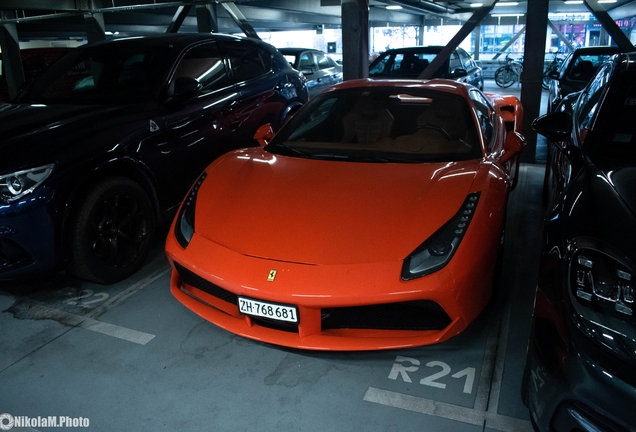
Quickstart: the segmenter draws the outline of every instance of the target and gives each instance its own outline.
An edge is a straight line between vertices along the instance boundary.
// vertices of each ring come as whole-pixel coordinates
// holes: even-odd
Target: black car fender
[[[88,165],[84,168],[79,169],[75,174],[66,173],[64,177],[66,194],[61,199],[64,212],[60,229],[60,246],[65,262],[68,256],[69,234],[74,212],[78,205],[94,185],[106,178],[116,176],[126,177],[140,185],[144,189],[151,201],[155,210],[155,217],[159,224],[165,223],[171,220],[176,211],[176,207],[162,212],[157,191],[157,184],[152,173],[144,163],[139,160],[126,156],[103,161],[92,166]]]

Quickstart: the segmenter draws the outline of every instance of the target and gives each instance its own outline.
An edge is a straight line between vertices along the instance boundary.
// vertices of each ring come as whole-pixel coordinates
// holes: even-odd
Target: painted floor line
[[[65,325],[82,328],[110,336],[142,345],[144,345],[151,341],[156,335],[146,333],[116,325],[107,323],[83,316],[78,315],[56,309],[40,304],[30,306],[29,313],[39,318],[55,320]]]
[[[503,432],[533,432],[532,424],[528,421],[477,410],[470,408],[413,396],[372,387],[369,387],[363,399],[366,401],[415,412],[465,423],[497,430]]]
[[[98,317],[113,307],[121,303],[130,297],[156,280],[163,276],[171,270],[170,267],[166,269],[159,269],[132,285],[128,288],[105,302],[90,312],[84,315],[86,318],[96,318]]]
[[[495,373],[495,363],[501,323],[499,316],[491,317],[491,321],[488,328],[488,334],[482,366],[474,404],[474,409],[481,411],[485,411],[489,409],[489,403],[491,391],[491,385],[493,377]]]

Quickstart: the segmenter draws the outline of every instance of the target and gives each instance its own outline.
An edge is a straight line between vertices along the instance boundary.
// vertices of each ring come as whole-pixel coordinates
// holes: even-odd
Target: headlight
[[[0,203],[4,204],[8,204],[17,200],[30,193],[45,180],[49,176],[53,169],[53,164],[16,172],[5,175],[0,175]]]
[[[444,267],[450,260],[454,254],[462,239],[474,214],[479,198],[480,193],[472,193],[467,197],[462,206],[456,215],[405,259],[402,271],[402,280],[408,280],[423,276],[434,272]]]
[[[194,233],[194,225],[196,202],[198,191],[207,175],[205,171],[198,179],[191,189],[180,209],[175,225],[175,236],[179,244],[185,249],[188,245]]]
[[[636,358],[636,340],[634,294],[635,270],[632,264],[618,254],[610,252],[605,248],[598,248],[589,243],[578,241],[572,244],[572,254],[570,258],[569,283],[570,296],[575,312],[574,317],[577,327],[586,335],[627,361],[633,362]]]

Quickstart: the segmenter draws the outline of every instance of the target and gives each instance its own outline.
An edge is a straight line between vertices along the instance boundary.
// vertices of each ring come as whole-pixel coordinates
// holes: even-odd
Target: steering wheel
[[[436,131],[443,135],[447,140],[451,141],[452,139],[450,135],[445,129],[438,125],[434,124],[423,124],[417,126],[416,130],[423,129],[431,129]]]

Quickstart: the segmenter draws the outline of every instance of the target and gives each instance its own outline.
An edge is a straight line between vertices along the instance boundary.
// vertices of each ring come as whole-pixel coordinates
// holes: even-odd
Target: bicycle
[[[553,78],[549,76],[551,72],[559,70],[565,59],[558,57],[558,52],[554,54],[554,57],[550,63],[545,66],[542,81],[542,88],[548,90]]]
[[[498,68],[495,73],[495,81],[498,86],[504,88],[510,87],[512,85],[516,82],[521,80],[522,73],[523,69],[522,62],[521,64],[522,59],[519,59],[519,61],[512,59],[507,53],[504,65]]]

